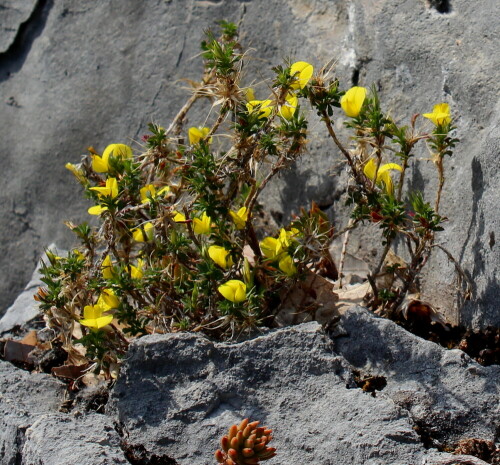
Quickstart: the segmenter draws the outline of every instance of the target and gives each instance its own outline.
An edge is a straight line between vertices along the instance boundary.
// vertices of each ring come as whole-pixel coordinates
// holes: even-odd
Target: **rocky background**
[[[460,262],[474,283],[474,299],[462,303],[457,296],[453,268],[444,254],[436,253],[424,277],[427,298],[447,315],[448,321],[478,328],[499,323],[498,300],[500,293],[500,220],[497,212],[500,181],[498,174],[500,101],[498,84],[500,11],[497,0],[398,0],[169,0],[85,2],[73,0],[0,0],[0,141],[0,186],[0,315],[26,284],[44,247],[53,242],[64,248],[74,241],[62,220],[90,220],[78,185],[64,168],[65,161],[77,162],[90,144],[100,151],[111,142],[137,143],[151,121],[167,124],[188,95],[181,78],[198,79],[203,65],[196,57],[204,30],[220,19],[241,21],[242,42],[256,49],[247,69],[248,82],[258,82],[270,76],[269,68],[287,57],[308,61],[319,67],[333,58],[343,86],[376,84],[386,108],[398,119],[431,110],[434,103],[447,101],[457,117],[457,136],[462,140],[452,160],[447,160],[447,182],[442,210],[450,219],[440,240]],[[300,206],[314,199],[333,216],[339,228],[347,220],[342,198],[345,181],[344,167],[333,144],[317,133],[321,125],[313,123],[310,136],[310,153],[267,192],[266,202],[276,219],[285,221]],[[425,150],[410,177],[410,186],[433,191],[437,176]],[[378,232],[374,225],[352,239],[350,253],[369,258],[374,247],[369,238]]]
[[[101,152],[108,143],[138,141],[151,120],[166,125],[188,96],[181,78],[198,79],[202,66],[196,58],[204,29],[219,19],[242,21],[242,42],[256,49],[246,71],[249,84],[269,78],[268,68],[287,57],[308,61],[319,67],[333,58],[343,86],[376,84],[386,107],[397,119],[432,110],[433,103],[447,101],[457,116],[457,134],[462,140],[448,166],[443,210],[450,219],[440,241],[454,254],[474,283],[475,297],[466,303],[457,298],[452,265],[436,252],[424,277],[428,299],[453,322],[476,328],[500,324],[500,232],[499,205],[500,105],[498,80],[500,16],[497,0],[232,0],[114,0],[97,2],[69,0],[0,0],[0,161],[0,316],[26,285],[26,289],[0,322],[0,336],[16,337],[16,328],[37,316],[32,297],[40,281],[36,272],[28,283],[43,248],[54,242],[63,250],[74,241],[61,222],[89,220],[79,187],[64,167],[65,161],[77,162],[90,144]],[[213,453],[227,428],[247,416],[273,429],[278,456],[269,463],[317,463],[323,465],[469,465],[500,464],[500,371],[498,365],[483,367],[459,350],[447,350],[355,306],[345,312],[331,332],[314,322],[270,332],[242,343],[215,343],[198,334],[152,335],[134,342],[111,393],[99,386],[72,392],[74,382],[24,370],[0,359],[0,465],[97,465],[101,464],[166,465],[214,464]],[[333,145],[318,134],[320,124],[311,124],[310,152],[267,192],[266,203],[276,221],[284,221],[299,207],[315,199],[341,226],[347,220],[342,197],[347,174]],[[426,150],[408,180],[412,187],[432,190],[437,180]],[[369,260],[377,227],[371,227],[350,239],[350,254]],[[51,361],[38,359],[38,372]],[[5,351],[8,343],[0,339],[0,357]]]
[[[279,453],[269,464],[374,465],[481,465],[500,463],[499,434],[499,366],[482,367],[459,350],[448,350],[413,335],[388,320],[377,318],[361,307],[353,307],[344,314],[333,333],[326,333],[317,322],[312,322],[271,332],[238,344],[214,343],[200,334],[184,333],[146,336],[132,344],[116,383],[110,393],[102,386],[89,387],[79,392],[50,375],[24,371],[0,359],[0,465],[99,465],[122,464],[145,465],[214,465],[213,455],[229,426],[249,417],[273,429],[273,445]]]

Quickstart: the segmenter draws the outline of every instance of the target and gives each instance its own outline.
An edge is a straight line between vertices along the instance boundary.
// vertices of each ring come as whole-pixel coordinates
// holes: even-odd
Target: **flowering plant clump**
[[[270,94],[256,100],[254,90],[242,84],[242,65],[245,55],[238,41],[236,25],[223,22],[220,39],[209,31],[202,45],[206,71],[187,102],[167,128],[150,123],[150,134],[143,137],[144,149],[139,153],[126,144],[112,143],[101,154],[92,148],[79,165],[66,164],[93,203],[87,213],[99,218],[100,227],[67,223],[82,244],[63,258],[50,253],[43,269],[45,285],[36,296],[50,326],[56,328],[70,356],[80,346],[79,354],[107,373],[123,355],[131,338],[155,332],[201,330],[219,338],[229,338],[262,326],[272,326],[285,298],[312,273],[334,281],[340,276],[328,249],[335,235],[327,216],[314,203],[310,210],[303,209],[291,222],[268,236],[256,228],[261,210],[258,197],[272,179],[305,152],[308,122],[305,108],[309,105],[321,116],[327,131],[349,165],[352,181],[348,191],[353,210],[349,230],[368,220],[380,224],[384,249],[380,263],[370,274],[372,307],[394,312],[399,307],[434,246],[434,236],[445,220],[438,212],[444,177],[443,158],[450,154],[457,140],[449,136],[454,126],[446,103],[435,106],[433,113],[423,115],[436,125],[432,133],[417,133],[415,116],[409,126],[400,127],[383,112],[376,92],[359,87],[341,91],[338,80],[329,78],[325,68],[315,74],[312,64],[302,61],[275,67]],[[405,174],[412,159],[414,146],[419,140],[428,140],[441,180],[434,208],[419,193],[403,196]],[[398,274],[400,282],[382,289],[376,280],[394,240],[402,240],[408,247],[410,266]],[[203,126],[184,127],[187,115],[198,99],[208,98],[218,110]],[[331,122],[337,107],[349,118],[346,126],[353,130],[356,148],[350,151],[339,140]]]

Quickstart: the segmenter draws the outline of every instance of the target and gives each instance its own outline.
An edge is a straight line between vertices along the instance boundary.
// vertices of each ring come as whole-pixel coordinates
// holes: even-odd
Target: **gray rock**
[[[22,448],[25,441],[25,432],[37,419],[46,414],[57,412],[62,399],[65,386],[54,378],[44,374],[31,374],[15,367],[9,363],[0,360],[0,465],[10,465],[19,463],[22,456]]]
[[[113,427],[112,420],[104,415],[96,414],[91,414],[75,417],[71,415],[57,414],[43,415],[35,421],[31,427],[26,430],[26,439],[22,452],[22,465],[30,465],[35,463],[39,465],[72,465],[76,464],[89,465],[129,464],[120,448],[120,437]]]
[[[0,25],[15,30],[29,15],[28,26],[8,53],[0,54],[0,93],[5,99],[0,116],[0,156],[2,160],[0,203],[0,308],[5,309],[25,285],[43,246],[52,241],[68,247],[74,240],[60,222],[89,220],[80,189],[63,167],[66,161],[76,162],[89,144],[101,150],[109,143],[137,140],[151,119],[166,125],[188,95],[177,82],[182,78],[197,79],[202,67],[196,57],[203,30],[219,19],[242,20],[243,41],[256,49],[259,60],[250,61],[247,71],[247,82],[271,77],[266,65],[274,65],[284,57],[309,60],[317,67],[333,58],[337,60],[336,71],[344,85],[377,83],[382,100],[397,118],[429,110],[435,102],[448,101],[459,118],[457,134],[463,140],[447,167],[448,177],[442,210],[451,220],[440,240],[457,257],[476,285],[476,297],[458,312],[457,293],[453,284],[453,267],[441,253],[435,253],[425,277],[429,290],[425,298],[446,313],[449,319],[476,327],[500,323],[496,300],[500,272],[497,163],[498,154],[498,80],[499,54],[496,40],[500,11],[495,0],[483,0],[480,5],[466,0],[424,2],[379,0],[373,2],[316,0],[192,1],[137,2],[126,0],[90,6],[76,0],[42,2],[3,1],[2,5],[19,8],[14,21],[11,10],[3,10]],[[317,136],[321,125],[311,124],[310,151],[301,162],[267,189],[266,203],[278,220],[314,199],[333,214],[337,225],[348,216],[340,199],[344,186],[343,167],[331,142]],[[412,187],[427,188],[436,185],[432,163],[421,162],[408,179]],[[357,256],[370,253],[377,228],[373,227],[363,234],[352,234],[350,252]],[[13,42],[13,31],[4,38],[6,45]],[[188,124],[202,123],[204,115],[198,120],[193,115]],[[337,127],[342,132],[342,117],[338,117]],[[418,157],[428,157],[424,149]]]
[[[413,421],[435,444],[450,445],[462,438],[477,438],[496,441],[498,437],[500,402],[500,366],[482,367],[460,350],[448,350],[413,335],[389,320],[378,318],[364,308],[358,307],[350,310],[342,317],[340,324],[347,335],[336,339],[335,350],[357,369],[366,374],[386,377],[387,385],[380,395],[389,398],[408,412]]]
[[[214,343],[199,334],[174,334],[146,336],[132,344],[104,415],[74,411],[67,414],[57,412],[64,388],[63,384],[46,375],[32,375],[0,360],[0,465],[127,464],[124,449],[145,460],[181,465],[214,463],[213,454],[228,427],[246,417],[257,419],[274,430],[272,445],[279,450],[275,463],[305,463],[359,465],[420,465],[485,464],[478,459],[439,453],[428,445],[417,432],[430,434],[444,445],[452,446],[455,440],[466,437],[494,438],[493,427],[498,416],[498,367],[485,369],[460,356],[458,351],[446,351],[394,328],[359,308],[347,313],[341,322],[348,335],[334,341],[314,322],[279,330],[239,343]],[[355,369],[387,377],[387,388],[373,395],[358,388],[354,381]]]
[[[34,318],[40,313],[36,302],[34,296],[39,286],[43,284],[40,279],[41,277],[38,268],[33,273],[32,277],[22,293],[18,296],[14,302],[6,311],[0,320],[0,335],[9,331],[18,326],[22,326]]]
[[[307,323],[296,327],[279,330],[239,344],[221,344],[211,342],[200,335],[190,334],[156,335],[143,338],[133,344],[112,394],[108,414],[116,416],[127,432],[130,444],[141,444],[156,454],[166,454],[179,464],[210,463],[219,439],[229,426],[247,417],[260,420],[274,430],[273,444],[279,451],[278,463],[362,464],[420,464],[427,454],[405,409],[399,407],[387,396],[373,397],[355,387],[350,367],[333,350],[332,343],[317,323]]]
[[[37,293],[38,287],[42,285],[40,269],[44,256],[42,256],[37,265],[30,280],[21,294],[16,299],[12,305],[7,309],[5,313],[0,319],[0,335],[7,333],[16,327],[25,325],[40,314],[38,304],[34,299],[34,295]],[[66,252],[58,250],[56,244],[52,244],[46,248],[64,256]]]
[[[9,48],[13,45],[15,38],[23,32],[21,29],[23,25],[27,23],[32,15],[33,15],[36,8],[37,0],[2,0],[0,3],[0,54],[7,52]]]

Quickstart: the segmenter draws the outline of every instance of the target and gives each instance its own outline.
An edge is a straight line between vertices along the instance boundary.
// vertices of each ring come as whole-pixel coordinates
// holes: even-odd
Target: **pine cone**
[[[267,447],[272,438],[272,430],[264,427],[258,427],[259,421],[255,421],[250,423],[248,419],[244,419],[239,425],[234,425],[229,428],[228,435],[223,436],[221,440],[222,450],[218,449],[215,453],[215,457],[218,462],[224,465],[258,465],[261,460],[266,460],[276,455],[276,449]]]

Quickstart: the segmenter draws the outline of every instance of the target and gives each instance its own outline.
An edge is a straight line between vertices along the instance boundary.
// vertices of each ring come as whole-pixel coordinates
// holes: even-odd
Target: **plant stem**
[[[174,118],[165,133],[167,135],[176,127],[176,132],[180,131],[181,125],[185,117],[197,99],[204,96],[203,92],[207,84],[211,82],[215,75],[215,68],[210,73],[202,79],[202,85],[197,89],[196,89],[192,95],[186,102],[181,109]]]
[[[361,186],[364,190],[365,186],[365,180],[360,175],[357,169],[353,159],[351,155],[347,149],[341,144],[337,137],[332,125],[329,117],[326,110],[322,111],[322,116],[330,136],[334,142],[346,159],[350,167],[354,177],[359,186]]]
[[[436,197],[435,205],[435,209],[436,215],[438,212],[440,203],[441,195],[445,180],[444,174],[443,157],[440,153],[438,157],[437,161],[435,162],[437,167],[439,179],[439,182]]]

